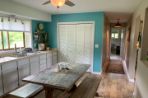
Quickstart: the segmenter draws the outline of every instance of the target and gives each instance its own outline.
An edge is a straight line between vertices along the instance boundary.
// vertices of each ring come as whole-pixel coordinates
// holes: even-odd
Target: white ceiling
[[[99,11],[103,11],[107,13],[107,15],[112,15],[113,13],[117,13],[119,12],[124,14],[125,12],[126,16],[125,14],[126,18],[128,14],[129,17],[129,14],[133,13],[137,7],[143,0],[69,0],[75,3],[77,5],[73,7],[70,7],[66,5],[63,6],[58,9],[50,4],[44,5],[41,4],[45,2],[46,1],[48,0],[12,0],[18,3],[20,3],[30,7],[35,8],[42,11],[52,14],[56,14],[71,13],[89,12]],[[120,18],[119,16],[115,17],[115,18],[119,17]]]

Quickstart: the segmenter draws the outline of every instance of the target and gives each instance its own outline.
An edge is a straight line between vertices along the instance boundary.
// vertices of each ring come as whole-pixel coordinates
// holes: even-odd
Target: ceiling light
[[[122,27],[119,21],[119,20],[118,18],[117,22],[114,27],[118,28],[121,27]]]
[[[51,0],[51,4],[54,6],[58,7],[58,8],[64,5],[65,4],[65,0]]]

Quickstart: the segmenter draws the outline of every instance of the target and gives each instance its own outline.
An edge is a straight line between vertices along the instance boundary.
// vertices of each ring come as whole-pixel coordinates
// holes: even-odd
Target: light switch
[[[95,48],[99,48],[99,44],[95,44]]]

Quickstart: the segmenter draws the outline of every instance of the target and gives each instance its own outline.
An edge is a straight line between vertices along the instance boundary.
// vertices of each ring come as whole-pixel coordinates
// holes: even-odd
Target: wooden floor
[[[110,64],[107,69],[107,73],[114,73],[121,74],[125,74],[124,71],[121,59],[121,57],[117,56],[112,56],[110,59]]]
[[[111,59],[110,66],[107,71],[107,73],[102,74],[102,79],[99,87],[97,91],[102,98],[133,98],[134,84],[129,82],[125,74],[124,73],[123,66],[121,62],[121,58],[116,56],[113,56]],[[94,98],[98,98],[100,97],[96,97]]]
[[[134,98],[132,97],[134,86],[132,85],[134,84],[129,82],[124,74],[119,74],[107,73],[102,75],[102,79],[99,87],[98,88],[97,92],[99,93],[100,97],[93,97],[96,98]],[[36,97],[34,98],[46,98],[43,96],[45,96],[43,92],[42,94],[40,94]],[[10,97],[4,97],[7,98],[14,98],[16,97],[12,97],[8,96]],[[54,97],[56,98],[56,97],[58,94]]]
[[[97,90],[98,93],[100,97],[93,97],[96,98],[133,98],[133,96],[134,84],[129,82],[127,79],[126,75],[125,74],[121,74],[113,73],[107,72],[109,73],[105,73],[101,75],[102,77],[101,83],[100,84]],[[44,93],[41,94],[35,98],[44,98],[45,94],[44,96]],[[55,97],[59,94],[56,94],[54,98],[57,98]],[[8,97],[6,98],[10,98],[12,97]],[[92,81],[91,83],[93,83]]]
[[[97,91],[98,92],[100,96],[102,96],[101,98],[133,98],[132,96],[134,88],[134,84],[129,82],[126,77],[126,76],[122,74],[117,74],[109,73],[107,74],[108,73],[104,74],[101,82],[99,87]],[[94,97],[96,98],[100,98],[101,97]]]
[[[122,64],[110,64],[107,70],[107,73],[114,73],[121,74],[125,74]]]

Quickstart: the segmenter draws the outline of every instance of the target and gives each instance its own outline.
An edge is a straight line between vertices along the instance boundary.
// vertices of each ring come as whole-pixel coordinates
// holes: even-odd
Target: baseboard
[[[131,79],[128,72],[126,62],[125,60],[122,60],[123,68],[126,75],[129,81],[129,82],[133,82],[134,84],[134,79]]]
[[[137,84],[135,82],[135,86],[133,94],[133,98],[143,98],[139,88]]]
[[[93,74],[100,75],[103,73],[101,72],[92,72]]]

